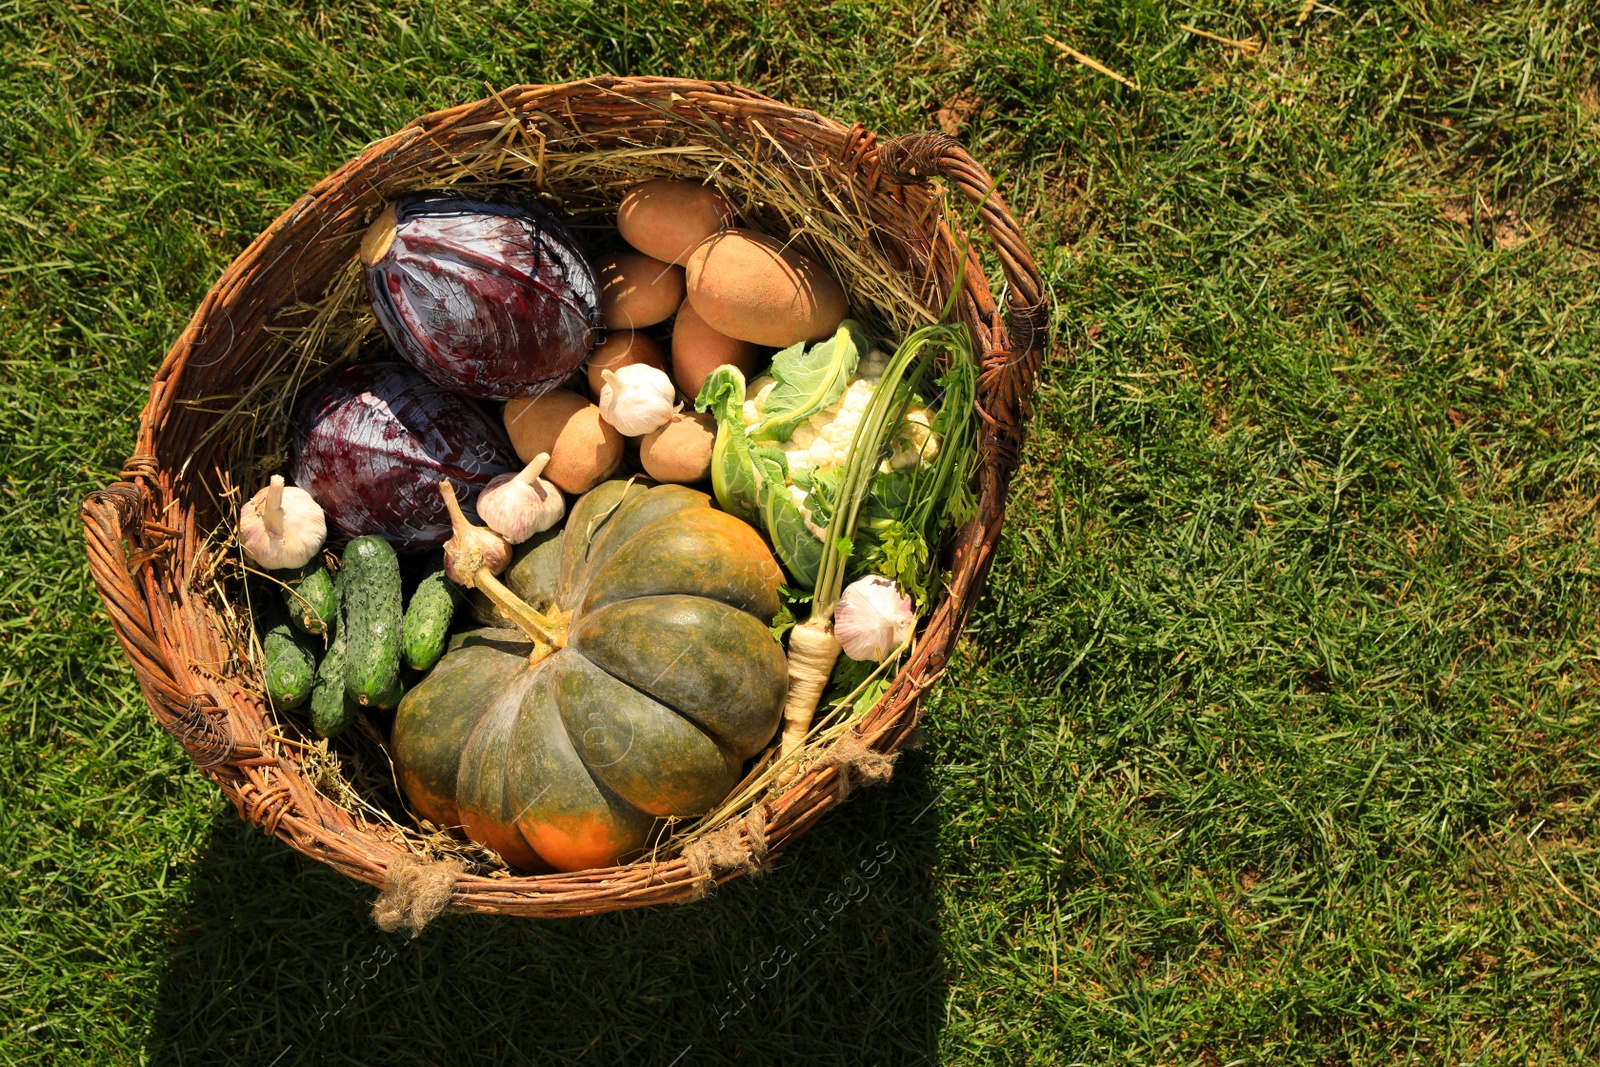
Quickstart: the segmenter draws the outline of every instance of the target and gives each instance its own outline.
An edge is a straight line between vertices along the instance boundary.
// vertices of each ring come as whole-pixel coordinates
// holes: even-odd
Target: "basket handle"
[[[937,175],[957,187],[976,209],[982,225],[993,246],[1010,289],[1006,331],[1009,367],[1025,376],[1019,391],[1025,394],[1048,338],[1050,304],[1038,269],[1017,222],[998,193],[994,178],[951,137],[934,131],[894,138],[883,145],[880,160],[885,175],[901,184],[920,184]]]
[[[230,723],[207,694],[189,694],[178,684],[170,658],[161,643],[135,577],[139,567],[158,554],[158,550],[140,549],[130,556],[124,542],[138,545],[143,539],[144,517],[151,495],[144,485],[124,480],[86,496],[78,509],[85,528],[90,573],[111,618],[113,629],[160,724],[202,768],[214,766],[236,751]]]
[[[80,517],[85,527],[91,576],[110,616],[118,638],[142,682],[152,678],[171,677],[170,661],[157,639],[153,622],[135,581],[138,560],[132,567],[124,538],[135,544],[142,540],[143,518],[151,494],[143,485],[119,480],[105,489],[87,494],[80,506]]]

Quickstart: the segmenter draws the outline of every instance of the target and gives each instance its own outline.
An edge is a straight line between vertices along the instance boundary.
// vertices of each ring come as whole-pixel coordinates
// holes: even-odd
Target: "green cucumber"
[[[401,574],[397,555],[383,538],[368,535],[351,540],[346,547],[342,560],[343,604],[341,625],[345,644],[345,687],[347,695],[361,705],[394,708],[404,690],[401,673],[403,627]]]
[[[347,698],[345,686],[345,636],[343,627],[335,622],[333,637],[326,654],[317,670],[315,683],[310,700],[311,721],[316,732],[323,737],[335,737],[349,725],[359,710],[359,705]]]
[[[437,663],[444,653],[457,604],[458,588],[446,577],[442,565],[423,578],[413,594],[404,614],[403,627],[403,640],[405,660],[408,666],[417,671],[428,671]]]
[[[264,678],[267,696],[275,709],[290,710],[300,707],[311,693],[316,669],[315,657],[309,645],[291,626],[286,613],[276,610],[265,621],[266,628],[261,639],[264,656]]]
[[[282,591],[284,602],[294,625],[304,633],[315,635],[326,635],[333,627],[339,611],[339,598],[332,575],[324,565],[320,555],[298,572],[291,572]]]

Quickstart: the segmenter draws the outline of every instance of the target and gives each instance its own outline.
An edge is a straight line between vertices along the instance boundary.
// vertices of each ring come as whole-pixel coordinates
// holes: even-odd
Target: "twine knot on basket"
[[[732,822],[688,844],[683,851],[683,857],[690,871],[696,878],[692,899],[701,899],[707,894],[718,876],[736,871],[751,875],[765,871],[768,849],[766,834],[767,823],[764,806],[757,804],[743,820]]]
[[[465,869],[463,861],[452,857],[431,861],[411,853],[403,853],[393,858],[388,865],[383,889],[373,906],[373,918],[383,932],[393,932],[404,926],[409,928],[414,939],[443,910],[450,900],[457,879]]]
[[[846,733],[818,759],[815,768],[838,767],[838,798],[841,803],[848,799],[855,787],[883,785],[891,779],[899,753],[882,753],[866,744],[857,734],[852,731]]]

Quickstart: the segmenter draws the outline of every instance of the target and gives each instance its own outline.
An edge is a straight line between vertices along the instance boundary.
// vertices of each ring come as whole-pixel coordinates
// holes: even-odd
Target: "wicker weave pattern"
[[[989,175],[947,136],[926,134],[880,143],[875,135],[730,85],[677,79],[606,77],[563,85],[514,87],[475,103],[428,115],[369,148],[308,192],[245,250],[212,288],[156,373],[133,455],[116,483],[82,501],[91,572],[153,713],[252,824],[348,875],[381,887],[390,861],[412,849],[390,829],[354,816],[317,791],[297,750],[274,741],[260,696],[228,671],[230,650],[199,602],[207,575],[206,537],[220,519],[213,493],[198,484],[201,473],[227,468],[227,440],[212,431],[218,415],[206,398],[248,395],[270,345],[268,331],[299,305],[314,303],[355,252],[368,218],[390,194],[416,185],[514,124],[525,136],[569,147],[689,142],[710,136],[826,173],[867,218],[891,261],[936,308],[964,274],[960,315],[972,328],[981,360],[979,400],[984,416],[978,516],[959,535],[952,586],[929,620],[914,655],[857,731],[876,752],[894,752],[915,723],[919,701],[940,674],[983,583],[1000,531],[1009,481],[1019,459],[1030,392],[1046,340],[1048,307],[1032,256]],[[689,900],[742,871],[674,860],[536,877],[459,877],[451,910],[554,917]],[[849,790],[848,769],[824,760],[736,827],[753,853],[771,856],[812,825]],[[932,178],[941,178],[973,203],[1009,286],[1009,316],[997,307],[974,252],[959,256],[959,236],[939,221]]]

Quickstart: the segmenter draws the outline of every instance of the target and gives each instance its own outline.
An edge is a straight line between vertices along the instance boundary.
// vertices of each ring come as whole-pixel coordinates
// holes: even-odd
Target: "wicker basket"
[[[91,572],[153,714],[252,824],[349,876],[392,891],[402,876],[433,870],[433,902],[411,903],[414,926],[445,904],[450,910],[551,917],[691,900],[779,851],[849,793],[853,774],[887,769],[860,757],[893,753],[915,723],[919,701],[938,677],[980,590],[1000,531],[1009,480],[1019,458],[1027,403],[1046,338],[1047,304],[1032,257],[988,174],[947,136],[925,134],[890,140],[727,84],[674,79],[605,77],[562,85],[513,87],[481,101],[428,115],[367,149],[303,196],[244,251],[212,288],[156,373],[133,454],[117,482],[82,503]],[[949,588],[889,691],[848,737],[852,758],[818,758],[796,779],[702,830],[718,834],[718,847],[605,869],[527,877],[440,857],[437,840],[350,802],[348,784],[329,780],[327,754],[292,738],[265,702],[240,648],[239,614],[229,606],[216,532],[238,498],[232,486],[256,483],[266,460],[281,460],[278,438],[293,391],[355,351],[368,326],[327,312],[334,289],[355,290],[351,264],[366,224],[388,198],[411,188],[520,182],[558,196],[569,210],[603,219],[629,181],[669,174],[720,174],[780,189],[802,207],[760,220],[829,263],[885,337],[932,318],[960,279],[958,313],[973,331],[982,369],[978,398],[984,415],[978,517],[959,533]],[[1004,318],[944,194],[950,185],[974,206],[1008,287],[1009,313]]]

